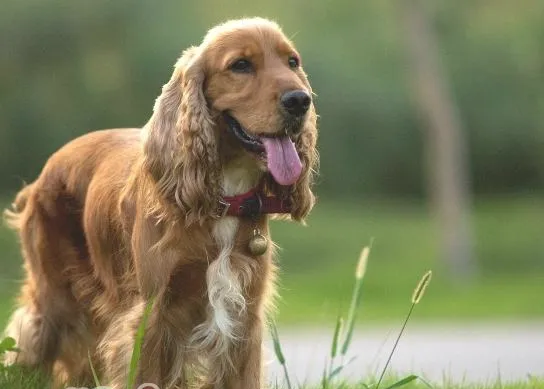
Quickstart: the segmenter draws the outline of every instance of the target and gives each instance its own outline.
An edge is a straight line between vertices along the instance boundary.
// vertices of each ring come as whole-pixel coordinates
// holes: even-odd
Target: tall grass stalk
[[[92,374],[95,386],[98,388],[99,387],[101,387],[100,381],[99,380],[95,369],[93,364],[90,351],[88,351],[88,358],[89,364]]]
[[[393,355],[403,334],[407,324],[411,316],[415,306],[419,303],[424,294],[427,287],[430,282],[432,275],[432,271],[428,271],[421,279],[418,284],[413,293],[411,302],[411,306],[397,337],[393,347],[389,355],[385,365],[382,371],[379,379],[376,385],[375,389],[379,389],[379,387],[384,377]],[[419,377],[416,376],[409,376],[396,383],[392,385],[387,389],[395,388],[406,384]]]
[[[337,355],[337,352],[340,335],[342,333],[343,329],[343,318],[339,314],[336,324],[331,347],[331,352],[330,356],[331,356],[329,371],[332,371],[334,361]]]
[[[282,351],[278,333],[277,328],[274,322],[272,320],[270,327],[271,334],[273,342],[275,355],[278,361],[281,365],[283,369],[285,378],[287,385],[288,389],[292,389],[291,381],[290,378],[287,367],[286,360]]]
[[[343,344],[341,350],[342,358],[346,355],[352,339],[356,317],[358,307],[359,307],[362,289],[363,280],[366,270],[369,255],[372,244],[372,240],[370,245],[363,248],[358,261],[355,274],[355,280],[350,307],[346,324],[346,332],[343,338]]]
[[[333,372],[335,371],[335,367],[334,363],[337,355],[338,349],[338,345],[343,328],[343,318],[339,313],[336,323],[331,346],[330,357],[329,363],[325,362],[325,367],[323,371],[322,380],[322,388],[328,387],[328,383],[333,377]]]
[[[135,381],[141,354],[141,351],[148,320],[154,303],[154,299],[152,298],[146,303],[142,317],[136,333],[135,341],[131,359],[130,364],[129,372],[127,380],[127,389],[133,389]]]
[[[355,281],[353,289],[347,321],[344,323],[342,315],[338,316],[333,337],[331,348],[330,359],[329,363],[325,365],[322,382],[322,387],[327,388],[331,380],[342,371],[345,366],[350,363],[353,359],[346,363],[344,360],[350,345],[353,335],[356,318],[357,310],[360,304],[363,280],[366,270],[370,251],[372,244],[372,240],[370,245],[363,247],[355,271]],[[338,350],[340,355],[340,363],[337,367],[335,364],[338,354]]]

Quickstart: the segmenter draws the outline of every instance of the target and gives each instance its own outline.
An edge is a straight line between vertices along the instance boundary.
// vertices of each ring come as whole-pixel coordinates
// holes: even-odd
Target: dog
[[[318,165],[316,116],[312,90],[295,47],[274,22],[260,18],[229,21],[210,29],[200,45],[185,50],[175,65],[173,74],[156,100],[150,120],[140,129],[117,129],[92,132],[71,141],[50,157],[38,178],[20,191],[6,216],[9,224],[19,233],[24,261],[25,277],[17,307],[4,333],[16,340],[19,351],[8,353],[7,362],[42,369],[63,384],[92,384],[91,361],[103,380],[116,389],[125,388],[135,337],[145,310],[148,314],[135,384],[151,383],[165,389],[190,387],[254,389],[263,387],[262,356],[263,333],[275,293],[276,268],[268,224],[271,216],[303,222],[315,203],[313,186]]]

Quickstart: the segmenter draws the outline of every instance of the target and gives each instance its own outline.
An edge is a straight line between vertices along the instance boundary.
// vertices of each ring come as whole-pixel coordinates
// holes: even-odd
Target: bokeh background
[[[277,20],[296,43],[315,91],[320,120],[321,172],[318,187],[319,202],[306,227],[274,221],[273,236],[280,246],[281,294],[278,317],[281,322],[294,325],[330,323],[349,302],[353,273],[362,246],[373,241],[359,320],[361,324],[400,319],[408,307],[413,288],[426,269],[434,270],[434,279],[413,320],[425,321],[503,320],[539,318],[544,316],[544,73],[544,2],[532,0],[385,1],[381,0],[264,1],[96,0],[5,0],[0,15],[0,205],[7,206],[20,186],[35,178],[49,155],[70,139],[95,129],[142,126],[150,116],[153,103],[183,48],[199,43],[208,28],[229,18],[258,15]],[[15,235],[4,227],[0,228],[0,324],[6,323],[21,276],[21,262]]]

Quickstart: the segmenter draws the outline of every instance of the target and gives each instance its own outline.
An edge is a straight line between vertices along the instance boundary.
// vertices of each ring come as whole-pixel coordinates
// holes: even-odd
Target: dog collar
[[[291,212],[291,204],[289,200],[284,200],[274,196],[266,196],[259,187],[251,189],[250,191],[239,195],[222,197],[224,198],[219,201],[218,214],[219,217],[230,216],[250,218],[255,218],[263,214],[285,214]]]

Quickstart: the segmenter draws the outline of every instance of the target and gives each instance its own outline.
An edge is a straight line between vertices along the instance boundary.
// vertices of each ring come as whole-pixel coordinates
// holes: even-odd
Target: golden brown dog
[[[248,242],[257,235],[268,238],[268,214],[288,213],[293,220],[303,220],[315,204],[311,188],[317,163],[316,140],[316,116],[311,97],[311,89],[294,46],[273,22],[258,18],[229,21],[210,30],[200,46],[187,49],[177,63],[170,81],[164,86],[148,123],[141,129],[120,129],[92,132],[67,144],[49,159],[37,180],[19,192],[12,211],[7,211],[8,221],[20,234],[26,273],[19,304],[5,333],[16,339],[20,352],[8,354],[8,362],[43,368],[65,384],[90,385],[88,353],[105,382],[117,389],[124,388],[135,335],[147,302],[154,300],[146,330],[136,384],[147,382],[165,388],[183,388],[197,384],[205,387],[250,389],[262,387],[261,350],[266,313],[274,290],[275,270],[272,247],[263,252],[248,248]],[[250,212],[228,209],[225,202],[249,191],[265,202]]]

